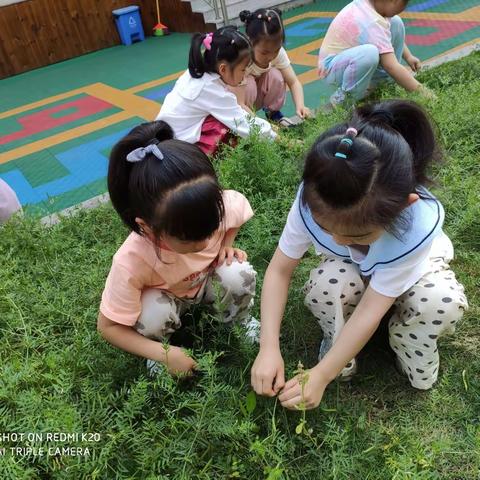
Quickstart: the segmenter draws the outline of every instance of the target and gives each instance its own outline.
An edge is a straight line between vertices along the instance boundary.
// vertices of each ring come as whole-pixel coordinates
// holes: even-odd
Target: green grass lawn
[[[12,222],[0,230],[0,449],[0,478],[5,479],[250,479],[443,479],[480,479],[480,325],[480,53],[421,74],[421,79],[437,93],[439,100],[425,104],[437,123],[447,157],[445,164],[434,167],[435,191],[444,204],[447,213],[445,228],[457,249],[453,268],[466,288],[471,308],[453,335],[440,340],[441,368],[438,384],[430,392],[415,391],[395,369],[385,338],[377,334],[360,357],[360,372],[350,384],[331,383],[318,410],[306,412],[306,433],[295,433],[303,413],[286,411],[273,399],[256,398],[250,393],[249,372],[257,351],[243,339],[241,328],[227,329],[200,312],[188,330],[203,373],[195,379],[181,382],[164,374],[153,380],[147,377],[144,361],[109,346],[96,332],[98,305],[112,256],[127,234],[110,205],[79,213],[51,228],[42,227],[37,219],[27,218]],[[287,140],[273,145],[254,138],[225,153],[217,165],[224,188],[235,188],[247,195],[257,214],[242,230],[237,243],[248,252],[259,274],[258,294],[298,184],[304,146],[287,147]],[[313,366],[321,338],[320,329],[305,307],[299,289],[317,258],[310,252],[295,273],[282,331],[282,350],[290,376],[300,360],[305,366]],[[318,133],[347,114],[343,111],[321,117],[285,135],[304,139],[307,147]],[[47,443],[48,432],[100,434],[89,438]],[[87,456],[68,456],[47,447],[88,447]],[[44,447],[44,455],[12,455],[9,447]],[[42,441],[17,440],[5,437],[6,433],[44,433]],[[409,96],[393,85],[381,91],[381,97]],[[258,317],[258,301],[254,313]]]

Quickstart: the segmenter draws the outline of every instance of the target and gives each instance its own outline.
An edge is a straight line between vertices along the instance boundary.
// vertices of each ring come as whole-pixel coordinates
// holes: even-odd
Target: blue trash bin
[[[130,45],[135,41],[143,41],[145,37],[143,28],[138,5],[117,9],[112,12],[115,18],[116,25],[121,39],[122,43],[126,45]]]

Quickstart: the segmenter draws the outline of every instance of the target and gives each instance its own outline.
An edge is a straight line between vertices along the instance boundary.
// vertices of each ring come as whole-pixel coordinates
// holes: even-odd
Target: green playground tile
[[[45,203],[49,213],[54,213],[60,211],[64,209],[78,204],[95,196],[90,189],[86,185],[81,187],[70,191],[63,194],[52,197],[45,201]]]
[[[0,111],[4,111],[51,96],[88,85],[99,82],[121,89],[125,89],[163,77],[186,69],[188,64],[188,54],[191,34],[174,33],[165,37],[149,37],[143,42],[139,42],[127,47],[121,45],[98,51],[21,74],[0,81]],[[154,61],[159,58],[168,59],[168,61]],[[30,87],[35,84],[35,88]]]
[[[43,150],[3,164],[0,164],[0,173],[15,169],[19,169],[34,188],[49,181],[68,175],[68,171],[61,164],[48,150]]]
[[[69,174],[68,170],[57,160],[51,152],[47,150],[43,150],[43,151],[35,153],[23,158],[21,170],[24,175],[33,188],[65,176]]]
[[[76,112],[77,109],[74,107],[70,107],[72,108],[65,109],[51,114],[49,115],[53,118],[61,118],[65,116],[69,115]]]
[[[0,120],[0,137],[6,136],[16,132],[22,129],[22,125],[17,121],[18,116],[8,117]],[[4,152],[9,149],[9,144],[0,144],[0,152]]]
[[[480,26],[469,30],[453,38],[444,40],[434,45],[427,46],[417,45],[408,45],[413,54],[417,56],[423,61],[441,54],[457,46],[459,46],[476,39],[479,39],[480,44]]]
[[[284,20],[305,13],[313,11],[333,12],[337,12],[350,2],[348,0],[322,0],[319,2],[314,2],[310,4],[296,8],[291,9],[283,12],[282,17]]]
[[[136,43],[129,47],[121,45],[99,51],[8,78],[0,81],[0,111],[7,110],[21,105],[97,82],[101,82],[119,89],[125,89],[187,69],[190,34],[174,33],[166,37],[149,37],[143,42]],[[306,6],[293,9],[284,13],[285,19],[311,11],[325,11],[336,12],[348,3],[348,0],[323,0]],[[426,10],[434,12],[459,12],[478,5],[478,0],[451,0]],[[292,38],[292,42],[308,43],[314,37],[305,37],[302,39]],[[422,4],[426,0],[414,0],[410,5]],[[169,61],[154,62],[151,58],[163,58]],[[34,90],[30,85],[35,85]]]
[[[106,157],[108,158],[110,154],[111,150],[111,148],[107,148],[100,150],[100,153]]]
[[[172,89],[177,80],[175,79],[170,81],[169,81],[157,86],[147,88],[147,89],[136,92],[136,95],[142,96],[142,97],[146,96],[149,92],[153,92],[157,90],[162,89],[166,87],[171,87]]]
[[[139,124],[145,122],[145,119],[138,117],[132,117],[132,118],[115,123],[103,128],[82,136],[80,136],[49,148],[49,150],[53,155],[57,155],[68,150],[82,145],[117,132],[123,130],[130,129]],[[108,157],[110,151],[109,147],[99,151]]]
[[[315,67],[303,65],[299,65],[295,64],[292,63],[292,66],[296,74],[299,75],[306,72],[311,70],[315,68]]]
[[[17,164],[18,160],[14,160],[4,163],[0,163],[0,174],[4,173],[11,170],[15,168],[17,168]]]
[[[22,206],[24,214],[29,216],[42,217],[43,217],[50,214],[51,213],[48,208],[44,201],[36,204],[27,204],[23,206]]]
[[[106,177],[105,177],[89,184],[88,187],[89,188],[93,195],[91,196],[97,196],[106,193],[108,190]]]
[[[59,100],[37,107],[19,113],[7,118],[11,119],[15,119],[40,112],[44,110],[72,102],[79,99],[88,96],[84,92],[79,94],[73,95],[64,99]],[[4,80],[1,80],[0,83],[1,84]]]

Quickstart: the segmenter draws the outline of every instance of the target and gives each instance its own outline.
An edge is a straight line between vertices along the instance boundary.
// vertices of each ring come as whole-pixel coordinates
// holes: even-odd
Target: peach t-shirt
[[[99,310],[109,319],[118,323],[131,326],[135,324],[141,312],[141,294],[143,289],[150,288],[157,288],[165,291],[179,298],[193,298],[200,289],[209,271],[221,248],[226,230],[234,228],[239,228],[253,216],[253,211],[246,197],[240,193],[232,190],[228,190],[223,193],[225,209],[224,224],[212,235],[206,248],[200,252],[185,254],[180,254],[170,250],[163,249],[157,250],[149,240],[133,232],[129,236],[113,257],[112,267],[107,278]]]

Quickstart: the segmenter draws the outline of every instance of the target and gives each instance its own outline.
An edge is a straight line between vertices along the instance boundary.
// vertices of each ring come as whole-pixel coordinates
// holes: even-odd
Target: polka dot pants
[[[454,332],[456,324],[468,307],[463,286],[457,282],[455,275],[443,258],[432,258],[430,271],[395,301],[395,310],[389,322],[389,342],[397,357],[397,363],[402,371],[407,375],[413,387],[424,390],[431,388],[438,376],[439,360],[437,341],[441,336]],[[333,258],[328,258],[310,273],[310,277],[304,287],[306,305],[318,320],[324,335],[319,354],[320,361],[338,337],[345,323],[349,319],[365,290],[367,282],[361,277],[357,266],[350,261]],[[339,377],[348,378],[356,372],[356,360],[352,359],[342,371]]]
[[[212,304],[218,294],[224,322],[236,321],[243,322],[247,320],[255,293],[256,279],[256,272],[248,262],[241,263],[234,261],[229,267],[225,263],[219,267],[208,277],[196,299],[188,300],[175,297],[158,289],[152,288],[144,290],[141,297],[142,311],[134,327],[139,333],[147,337],[161,341],[168,339],[171,334],[181,326],[180,316],[187,310],[190,305],[199,303]]]

